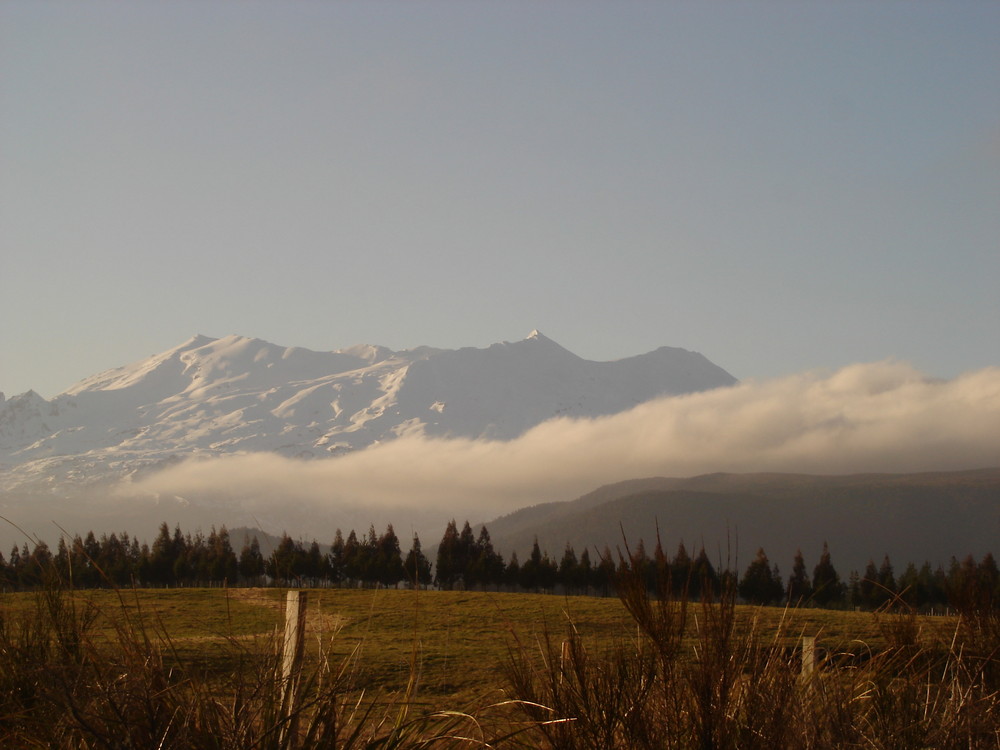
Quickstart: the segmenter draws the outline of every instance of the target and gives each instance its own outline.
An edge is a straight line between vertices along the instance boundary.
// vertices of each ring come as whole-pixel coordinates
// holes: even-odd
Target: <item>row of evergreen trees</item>
[[[558,562],[541,549],[536,539],[528,558],[521,564],[515,551],[507,560],[495,550],[485,525],[476,534],[467,520],[460,531],[454,519],[448,523],[438,548],[434,572],[416,533],[405,557],[391,523],[380,536],[371,525],[366,535],[359,536],[352,529],[345,539],[339,528],[327,553],[316,540],[307,545],[284,534],[272,553],[265,556],[256,537],[245,536],[239,554],[234,550],[226,527],[192,535],[162,523],[152,546],[126,534],[62,538],[54,555],[44,542],[13,548],[6,560],[0,554],[0,585],[9,590],[40,585],[46,572],[55,571],[60,579],[80,588],[109,585],[193,586],[227,582],[231,585],[260,585],[270,582],[286,585],[393,586],[404,583],[466,589],[481,588],[578,593],[612,594],[619,569],[628,566],[643,570],[651,589],[668,585],[674,595],[696,599],[733,586],[744,601],[760,604],[809,603],[824,607],[847,606],[873,609],[898,599],[916,607],[938,607],[969,596],[1000,605],[1000,572],[991,553],[978,562],[970,556],[960,563],[953,557],[948,570],[910,564],[898,578],[887,555],[878,568],[871,560],[863,573],[852,571],[845,581],[837,572],[826,544],[811,575],[799,550],[787,581],[761,548],[741,576],[730,570],[716,570],[703,548],[692,558],[682,543],[669,559],[658,542],[652,554],[648,554],[641,539],[634,549],[611,551],[607,546],[594,562],[585,548],[578,556],[569,544]]]
[[[1000,571],[991,552],[977,562],[971,554],[961,562],[953,557],[946,572],[942,566],[933,569],[928,561],[918,568],[912,561],[898,577],[888,556],[884,557],[879,567],[870,559],[864,572],[852,571],[846,581],[841,579],[832,564],[828,548],[825,543],[820,561],[809,577],[801,551],[795,555],[792,572],[787,581],[783,582],[777,565],[772,565],[763,549],[759,550],[738,584],[738,593],[745,601],[762,604],[810,602],[820,606],[847,606],[876,609],[891,603],[901,601],[913,607],[932,608],[956,604],[960,606],[972,601],[990,608],[1000,607]]]

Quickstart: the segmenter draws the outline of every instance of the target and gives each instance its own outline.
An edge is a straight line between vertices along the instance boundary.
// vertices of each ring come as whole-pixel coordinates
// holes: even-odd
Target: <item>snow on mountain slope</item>
[[[312,457],[358,449],[405,434],[511,439],[543,421],[558,416],[591,417],[615,413],[661,395],[683,393],[733,384],[735,379],[697,353],[665,347],[644,355],[612,362],[587,362],[535,331],[523,341],[498,343],[485,349],[438,350],[427,346],[395,353],[383,347],[362,345],[332,352],[280,347],[257,339],[233,336],[218,339],[196,336],[177,347],[135,363],[91,376],[49,402],[31,391],[0,403],[0,489],[54,486],[67,480],[84,483],[120,478],[182,457],[256,451],[276,452],[287,456]]]

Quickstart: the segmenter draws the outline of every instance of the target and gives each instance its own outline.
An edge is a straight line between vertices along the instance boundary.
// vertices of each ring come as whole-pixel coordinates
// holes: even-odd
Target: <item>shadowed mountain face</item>
[[[673,557],[681,542],[692,555],[703,545],[712,560],[743,569],[761,546],[785,576],[790,573],[795,552],[800,547],[811,572],[826,540],[837,568],[845,580],[850,570],[862,570],[870,557],[878,564],[886,554],[900,573],[907,562],[948,565],[949,558],[996,552],[996,542],[1000,537],[1000,468],[977,471],[888,475],[817,476],[789,474],[713,474],[684,479],[653,478],[632,480],[602,487],[574,501],[531,506],[487,523],[495,546],[506,554],[515,549],[523,560],[537,535],[540,545],[558,560],[568,542],[579,553],[586,547],[594,560],[606,545],[615,553],[642,540],[648,553],[655,547],[658,530],[667,557]]]
[[[175,348],[136,363],[92,376],[49,402],[31,391],[0,403],[0,491],[48,491],[67,481],[79,486],[131,476],[185,458],[263,451],[303,458],[337,455],[408,434],[443,437],[510,439],[554,416],[593,417],[617,413],[659,396],[704,390],[736,383],[733,377],[699,354],[666,347],[643,355],[607,363],[583,360],[536,331],[520,342],[495,344],[485,349],[438,350],[426,347],[398,352],[375,346],[358,346],[329,353],[280,347],[261,340],[234,336],[217,339],[197,336]]]

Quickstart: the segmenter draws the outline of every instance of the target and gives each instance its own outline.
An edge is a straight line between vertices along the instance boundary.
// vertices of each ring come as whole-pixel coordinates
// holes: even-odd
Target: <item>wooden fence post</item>
[[[800,679],[804,682],[808,682],[812,677],[815,667],[815,642],[816,640],[814,636],[802,636],[802,659]]]
[[[305,591],[287,591],[283,640],[281,694],[282,715],[286,720],[280,735],[279,746],[293,748],[297,745],[297,727],[298,723],[297,710],[299,681],[304,650],[304,640],[307,596]]]

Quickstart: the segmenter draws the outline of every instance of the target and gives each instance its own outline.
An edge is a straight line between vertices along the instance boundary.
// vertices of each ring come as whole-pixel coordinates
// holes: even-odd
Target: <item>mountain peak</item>
[[[209,344],[217,340],[217,339],[201,334],[195,334],[177,348],[195,348]]]
[[[559,344],[546,336],[536,328],[521,342],[535,342],[552,346],[562,348]]]

